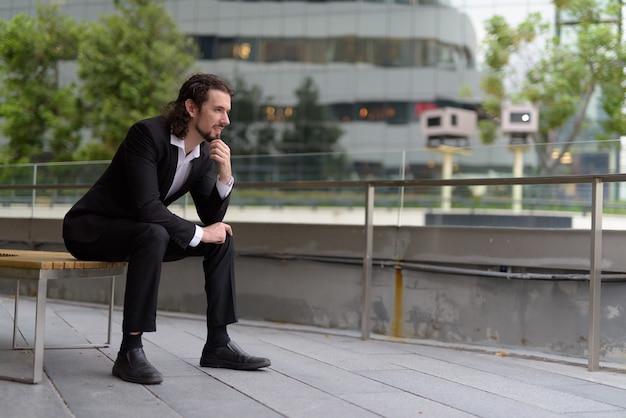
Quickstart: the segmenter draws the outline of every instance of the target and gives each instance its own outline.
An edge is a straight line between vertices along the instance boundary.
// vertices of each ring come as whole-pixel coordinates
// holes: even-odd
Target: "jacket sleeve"
[[[126,150],[124,163],[129,194],[138,221],[159,224],[166,228],[172,239],[183,248],[187,247],[195,232],[195,225],[171,212],[163,202],[159,186],[159,169],[167,171],[167,163],[159,167],[159,163],[168,159],[169,143],[167,147],[159,146],[149,128],[144,124],[136,124],[129,130],[125,143]]]
[[[217,178],[215,173],[211,170],[206,170],[201,176],[194,180],[190,186],[190,192],[195,204],[198,215],[203,224],[208,225],[222,221],[225,216],[230,200],[230,193],[226,198],[222,199],[216,187]]]

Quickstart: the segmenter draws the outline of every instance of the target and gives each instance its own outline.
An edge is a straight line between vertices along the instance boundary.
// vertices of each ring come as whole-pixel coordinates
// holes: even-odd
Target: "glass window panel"
[[[304,48],[303,47],[303,40],[299,39],[284,39],[283,54],[283,60],[286,61],[299,62],[303,61],[302,53]]]
[[[437,41],[433,40],[427,40],[425,43],[425,65],[429,67],[434,67],[437,63]]]
[[[437,49],[437,65],[439,68],[450,69],[454,69],[455,65],[453,55],[454,50],[452,46],[448,44],[439,43]]]
[[[352,121],[356,119],[356,108],[354,103],[336,103],[331,105],[331,113],[336,120],[343,122],[348,122]]]
[[[408,123],[411,117],[411,106],[406,102],[388,102],[385,112],[386,112],[386,119],[388,123],[393,124],[404,124]]]
[[[283,43],[281,40],[268,38],[261,42],[260,55],[260,60],[263,62],[277,62],[283,60]]]
[[[357,62],[368,63],[374,63],[375,50],[374,39],[360,39],[358,43],[358,52],[356,58]]]
[[[362,102],[358,104],[358,119],[362,121],[382,121],[386,120],[386,104],[379,102]]]
[[[327,45],[327,39],[308,39],[303,42],[303,59],[307,62],[321,64],[326,64],[325,55]]]
[[[372,39],[373,51],[373,61],[374,65],[386,67],[390,66],[390,44],[389,40],[383,39]]]
[[[356,54],[356,45],[357,47],[356,37],[343,37],[341,38],[333,38],[329,40],[329,47],[327,51],[328,62],[355,62]]]
[[[216,52],[216,37],[212,36],[204,36],[196,36],[194,39],[198,47],[199,59],[217,59]]]
[[[426,41],[422,40],[415,40],[414,43],[414,65],[417,67],[423,67],[427,65],[427,56],[428,46]]]
[[[218,59],[234,58],[234,52],[235,38],[219,38],[218,43]]]
[[[415,59],[414,55],[415,53],[415,49],[413,45],[413,41],[408,39],[393,39],[389,40],[389,63],[391,67],[409,67],[414,66]]]

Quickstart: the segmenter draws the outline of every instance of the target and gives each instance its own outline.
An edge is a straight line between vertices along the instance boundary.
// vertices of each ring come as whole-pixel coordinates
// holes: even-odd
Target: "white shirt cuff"
[[[197,225],[196,224],[195,229],[196,227],[194,236],[191,241],[190,240],[189,246],[193,247],[197,247],[201,241],[203,235],[203,231],[201,227]]]
[[[216,184],[217,190],[221,198],[224,199],[231,193],[234,183],[234,179],[233,175],[228,183],[229,184],[225,184],[220,181],[220,178],[218,174],[218,180]]]

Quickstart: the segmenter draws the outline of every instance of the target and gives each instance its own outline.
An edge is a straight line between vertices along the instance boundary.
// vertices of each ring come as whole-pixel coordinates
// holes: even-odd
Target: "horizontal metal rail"
[[[617,182],[626,182],[626,174],[596,174],[592,175],[571,175],[553,176],[489,178],[455,179],[424,179],[402,180],[361,180],[309,181],[256,182],[237,182],[237,188],[252,189],[286,188],[295,189],[299,188],[308,189],[322,188],[326,189],[339,188],[366,188],[370,186],[377,188],[382,187],[419,187],[477,185],[540,185],[563,184],[592,184],[597,180],[602,183]],[[39,190],[62,189],[70,190],[91,188],[92,184],[43,184],[26,184],[16,185],[0,184],[0,190]]]

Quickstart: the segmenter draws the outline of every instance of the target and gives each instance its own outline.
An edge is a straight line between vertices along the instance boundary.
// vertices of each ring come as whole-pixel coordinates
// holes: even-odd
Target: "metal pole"
[[[398,212],[397,226],[400,227],[402,226],[402,216],[404,200],[404,194],[405,190],[403,186],[400,189]],[[400,176],[401,180],[405,180],[406,174],[406,151],[402,151],[402,156],[401,171]]]
[[[33,188],[32,192],[31,213],[31,218],[34,218],[35,214],[36,191],[36,188]],[[37,184],[37,164],[33,164],[33,185],[36,186]]]
[[[514,147],[514,154],[513,177],[518,178],[523,176],[523,153],[524,151],[522,147]],[[522,190],[523,186],[520,184],[514,184],[512,187],[513,206],[512,208],[513,212],[517,213],[521,212],[522,208]]]
[[[37,383],[41,381],[43,376],[43,370],[45,335],[45,322],[46,310],[47,288],[47,279],[40,277],[38,283],[38,287],[36,301],[36,315],[35,324],[34,347],[33,374],[32,383]]]
[[[368,184],[366,192],[365,213],[365,232],[366,238],[363,262],[364,280],[361,326],[362,339],[365,340],[369,339],[370,329],[371,294],[372,272],[373,232],[374,187],[373,185]]]
[[[598,178],[594,178],[592,185],[592,204],[591,213],[592,217],[591,230],[590,278],[589,299],[589,327],[588,350],[588,371],[597,371],[599,367],[600,337],[601,303],[602,243],[602,222],[603,200],[603,182]]]
[[[14,313],[13,339],[12,348],[17,349],[18,348],[17,341],[18,330],[19,326],[18,321],[19,309],[20,287],[20,280],[16,280],[16,285],[15,294]]]
[[[453,153],[443,151],[442,179],[447,180],[452,178],[453,166]],[[443,211],[447,211],[451,209],[451,204],[452,186],[442,186],[441,190],[442,196],[442,200],[441,207]]]

